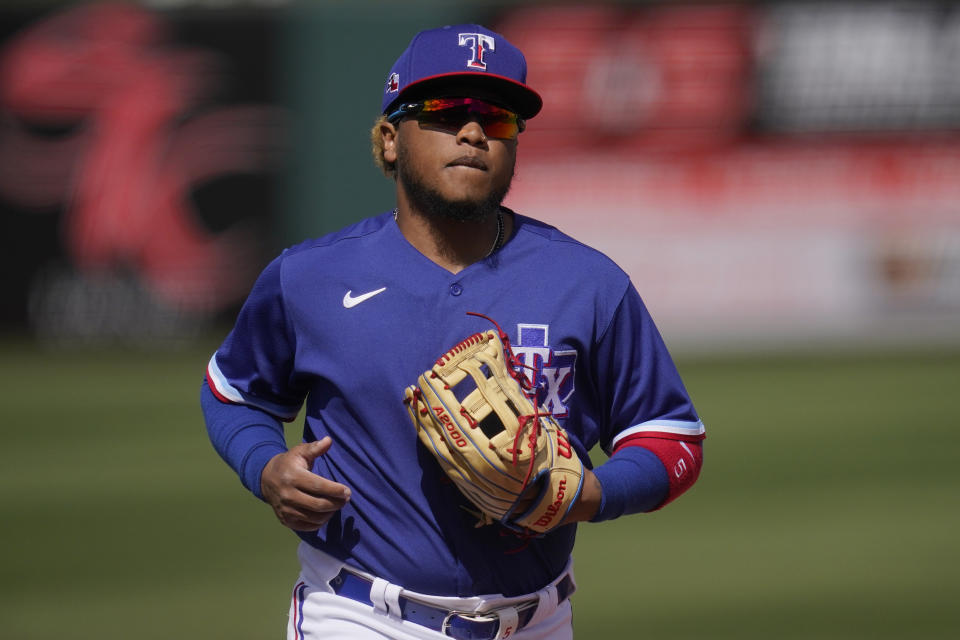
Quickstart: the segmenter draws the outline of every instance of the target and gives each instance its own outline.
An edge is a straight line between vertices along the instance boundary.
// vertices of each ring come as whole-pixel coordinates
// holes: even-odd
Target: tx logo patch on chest
[[[539,397],[542,406],[557,417],[565,417],[570,413],[566,403],[574,390],[574,374],[577,354],[576,350],[554,350],[549,345],[549,325],[529,324],[517,324],[517,344],[513,345],[513,351],[526,367],[522,370],[540,390]]]

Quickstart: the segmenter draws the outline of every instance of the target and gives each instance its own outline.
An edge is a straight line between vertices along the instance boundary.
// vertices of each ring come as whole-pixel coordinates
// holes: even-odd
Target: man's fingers
[[[272,494],[271,502],[279,515],[281,510],[289,510],[299,516],[303,514],[322,514],[338,510],[344,506],[349,499],[351,494],[350,489],[344,485],[304,470],[291,470],[284,476],[284,481]]]
[[[324,524],[345,504],[346,500],[321,497],[315,497],[300,491],[284,491],[276,502],[272,505],[279,520],[286,526],[294,530],[305,531],[315,530]]]
[[[336,499],[345,500],[350,497],[350,490],[344,485],[329,480],[312,472],[311,469],[315,460],[329,450],[332,442],[328,436],[321,440],[297,445],[284,454],[278,454],[265,467],[261,481],[266,494],[276,495],[296,490],[315,496],[329,496]]]
[[[330,448],[332,444],[332,440],[330,436],[326,436],[320,440],[298,444],[290,450],[301,457],[307,464],[307,468],[310,468],[315,460],[327,452]]]
[[[305,494],[320,498],[328,498],[331,500],[340,501],[340,507],[347,500],[349,500],[351,493],[350,489],[344,485],[315,474],[311,473],[305,475],[301,475],[297,477],[294,486]]]
[[[349,499],[350,491],[346,486],[329,480],[312,472],[308,474],[298,474],[294,482],[295,486],[306,493],[316,496],[328,496],[344,500]],[[333,442],[329,435],[319,440],[298,445],[292,448],[291,452],[302,459],[306,464],[305,468],[308,472],[312,467],[315,460],[326,453],[330,448]]]
[[[334,513],[343,507],[350,498],[350,489],[344,485],[311,472],[314,461],[328,451],[332,443],[331,438],[326,437],[320,440],[297,445],[285,453],[276,455],[264,469],[261,479],[261,485],[264,496],[273,508],[278,518],[285,526],[298,531],[313,531],[324,525]]]
[[[320,495],[312,495],[303,491],[294,490],[282,493],[280,499],[280,504],[285,507],[308,513],[314,513],[319,514],[338,510],[346,504],[347,499],[334,496]]]

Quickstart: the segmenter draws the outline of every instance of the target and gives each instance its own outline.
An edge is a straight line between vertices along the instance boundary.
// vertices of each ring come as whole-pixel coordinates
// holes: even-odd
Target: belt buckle
[[[454,610],[447,613],[442,622],[440,631],[444,636],[453,637],[463,637],[461,636],[451,636],[448,632],[451,627],[450,623],[452,618],[457,617],[472,622],[480,623],[497,622],[497,631],[488,637],[495,638],[499,631],[499,616],[495,614],[479,613],[464,611],[456,611]],[[472,635],[467,638],[475,638]]]

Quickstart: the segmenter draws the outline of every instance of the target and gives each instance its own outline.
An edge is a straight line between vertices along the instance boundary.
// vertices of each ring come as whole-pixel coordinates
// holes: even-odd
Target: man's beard
[[[426,185],[419,175],[406,169],[410,166],[403,147],[399,146],[397,154],[396,167],[397,177],[414,207],[430,218],[438,220],[479,221],[495,214],[499,209],[511,186],[512,177],[501,187],[493,190],[481,199],[449,200],[435,189]]]

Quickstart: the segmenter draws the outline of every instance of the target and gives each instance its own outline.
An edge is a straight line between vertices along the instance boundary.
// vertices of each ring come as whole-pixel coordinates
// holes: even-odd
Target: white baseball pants
[[[302,542],[298,552],[302,569],[293,591],[287,628],[287,640],[420,640],[440,640],[446,637],[437,631],[403,620],[390,613],[388,604],[379,608],[336,595],[328,582],[343,569],[343,563]],[[569,599],[558,605],[541,596],[541,602],[533,618],[524,629],[515,633],[506,632],[499,637],[519,640],[572,640],[572,611]],[[405,592],[404,594],[438,607],[461,611],[484,610],[507,606],[516,601],[537,598],[539,593],[519,598],[505,598],[498,596],[466,598],[438,597]]]

